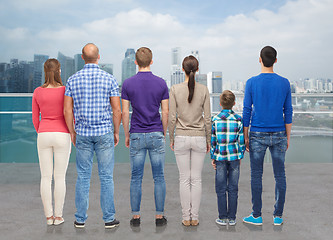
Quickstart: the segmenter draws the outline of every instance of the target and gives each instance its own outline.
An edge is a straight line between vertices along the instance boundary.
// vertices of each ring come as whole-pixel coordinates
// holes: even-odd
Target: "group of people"
[[[49,59],[44,63],[45,83],[34,90],[32,106],[32,117],[34,126],[38,134],[37,144],[41,174],[40,189],[47,225],[58,225],[63,223],[63,208],[66,190],[65,177],[71,150],[71,142],[76,148],[76,160],[77,178],[75,190],[75,203],[76,209],[74,227],[85,228],[89,203],[89,192],[94,153],[96,154],[101,188],[100,201],[105,228],[114,228],[120,224],[115,217],[113,170],[114,170],[114,149],[119,142],[119,129],[122,121],[125,135],[125,146],[129,148],[131,169],[130,200],[132,215],[130,226],[141,226],[140,210],[145,159],[148,151],[154,181],[155,213],[155,226],[167,225],[167,219],[164,215],[166,188],[164,173],[165,151],[165,136],[169,130],[170,147],[174,152],[179,172],[179,188],[182,211],[182,225],[187,226],[195,226],[199,224],[199,211],[202,190],[201,175],[206,154],[210,152],[213,166],[215,170],[215,186],[217,195],[218,215],[216,223],[222,225],[235,225],[237,208],[240,164],[246,150],[250,152],[251,172],[251,184],[253,211],[248,217],[243,218],[243,222],[261,226],[263,160],[267,148],[270,149],[276,183],[275,190],[275,198],[274,225],[281,225],[286,189],[286,181],[284,165],[286,151],[289,145],[292,117],[291,95],[289,81],[273,72],[273,65],[276,61],[277,51],[269,46],[263,48],[260,53],[261,73],[247,81],[244,99],[243,119],[231,109],[235,104],[235,95],[227,89],[220,95],[221,112],[211,118],[209,92],[207,87],[195,81],[195,75],[199,68],[199,61],[193,56],[184,57],[182,66],[185,76],[185,82],[171,86],[170,93],[165,81],[152,73],[150,67],[153,62],[151,49],[142,46],[136,51],[135,62],[138,67],[138,74],[124,81],[121,91],[121,102],[118,84],[114,77],[99,68],[98,63],[100,58],[99,51],[96,45],[89,43],[82,48],[82,57],[85,62],[84,68],[71,76],[64,87],[60,75],[60,63],[55,59]],[[52,179],[54,179],[54,209],[52,201]],[[132,114],[130,122],[130,107],[132,107]]]

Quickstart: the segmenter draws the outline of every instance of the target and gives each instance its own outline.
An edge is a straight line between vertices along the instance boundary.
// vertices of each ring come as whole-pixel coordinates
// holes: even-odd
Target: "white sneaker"
[[[219,218],[215,220],[216,223],[220,225],[225,226],[228,224],[228,220],[226,219],[219,219]]]
[[[64,223],[64,219],[61,217],[56,217],[54,220],[54,225],[59,225],[63,223]]]

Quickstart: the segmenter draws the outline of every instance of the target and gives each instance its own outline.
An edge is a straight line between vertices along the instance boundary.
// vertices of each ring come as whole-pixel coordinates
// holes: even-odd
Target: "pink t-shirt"
[[[36,88],[33,94],[32,105],[32,116],[33,124],[37,132],[37,133],[46,132],[60,132],[69,133],[64,117],[63,111],[65,86],[55,88],[44,88],[40,87]],[[41,114],[41,121],[40,118],[40,112]]]

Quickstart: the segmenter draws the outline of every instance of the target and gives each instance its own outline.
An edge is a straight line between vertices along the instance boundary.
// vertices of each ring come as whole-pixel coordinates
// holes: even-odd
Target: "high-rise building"
[[[77,54],[75,55],[74,56],[74,72],[76,72],[82,69],[83,68],[85,63],[83,59],[82,60],[82,56],[81,54]]]
[[[45,55],[35,54],[34,57],[34,75],[32,85],[32,90],[33,90],[41,85],[45,82],[44,77],[44,64],[47,59],[49,59],[49,56]]]
[[[193,56],[198,60],[199,64],[199,69],[198,74],[200,74],[200,64],[199,51],[197,50],[192,50],[191,53],[192,57]]]
[[[75,73],[75,67],[74,58],[73,58],[66,56],[60,52],[58,52],[58,58],[57,58],[60,63],[61,67],[61,78],[64,85],[66,85],[66,83],[69,77]]]
[[[113,64],[106,64],[102,63],[100,64],[99,65],[100,69],[101,69],[113,75]]]
[[[181,54],[181,49],[178,47],[171,49],[171,54],[172,52],[171,59],[171,77],[169,87],[173,86],[172,85],[180,83],[184,81],[185,77],[185,75],[183,71],[182,72]]]
[[[122,62],[122,78],[121,85],[123,84],[124,80],[133,76],[136,74],[135,54],[135,53],[134,49],[127,49],[126,54],[125,52],[125,57]]]
[[[222,92],[222,72],[218,71],[214,72],[209,72],[207,75],[207,86],[210,93],[214,94],[215,95],[211,96],[211,111],[214,112],[219,112],[220,110],[220,101],[219,96]]]
[[[195,77],[196,75],[196,80],[197,82],[202,84],[206,86],[207,86],[207,74],[196,74]]]

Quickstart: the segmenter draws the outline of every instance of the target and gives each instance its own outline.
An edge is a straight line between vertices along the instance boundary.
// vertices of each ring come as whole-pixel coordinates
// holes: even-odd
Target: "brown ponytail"
[[[45,82],[42,86],[42,87],[46,87],[51,84],[51,85],[58,86],[63,86],[63,85],[60,74],[60,64],[58,60],[56,59],[48,59],[44,64]]]
[[[195,73],[198,69],[198,65],[199,65],[198,61],[194,56],[190,55],[190,56],[185,57],[183,61],[182,66],[184,70],[186,75],[189,77],[188,86],[189,92],[188,101],[190,104],[193,98],[195,86]]]

